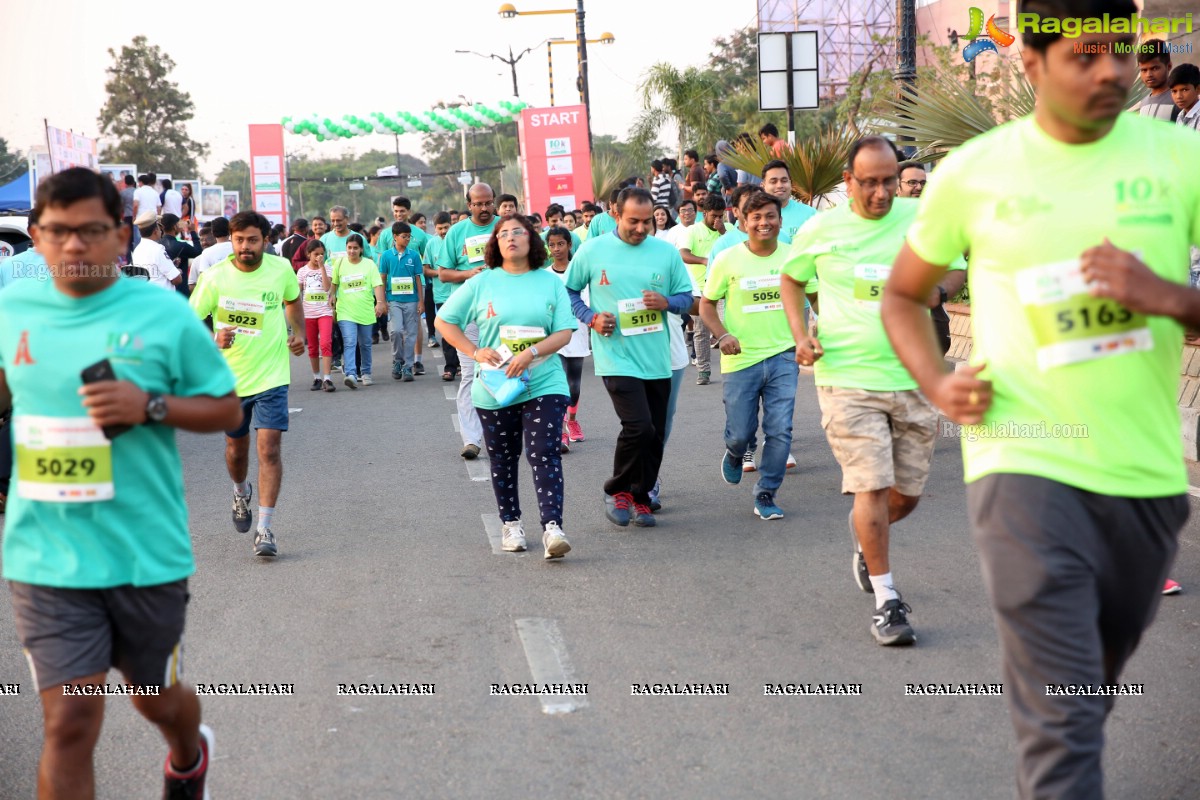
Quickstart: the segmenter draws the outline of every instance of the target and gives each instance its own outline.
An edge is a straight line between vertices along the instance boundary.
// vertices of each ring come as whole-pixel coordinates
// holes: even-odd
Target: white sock
[[[313,375],[314,380],[320,380],[322,376],[318,373],[314,372]]]
[[[249,495],[251,491],[250,484],[246,481],[241,482],[235,482],[235,492],[239,495],[244,497]]]
[[[870,575],[869,578],[874,591],[877,609],[882,608],[887,601],[893,599],[898,599],[899,595],[894,588],[892,574],[890,572],[880,576]]]
[[[269,529],[272,521],[275,510],[273,507],[268,508],[268,507],[259,506],[259,516],[258,529],[261,530]]]
[[[328,373],[327,373],[323,375],[323,380],[330,380],[331,375]]]

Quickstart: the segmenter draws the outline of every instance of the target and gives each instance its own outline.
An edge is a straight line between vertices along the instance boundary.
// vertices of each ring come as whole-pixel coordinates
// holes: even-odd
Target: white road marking
[[[510,555],[501,550],[502,538],[502,524],[499,518],[494,514],[481,514],[487,536],[491,545],[494,554],[501,555]]]
[[[555,620],[542,618],[522,618],[515,620],[535,684],[547,683],[552,684],[575,683],[573,667],[569,659],[564,641]],[[544,713],[549,714],[569,713],[587,707],[588,699],[586,695],[538,695]]]
[[[453,428],[456,433],[461,433],[461,426],[457,412],[451,415],[452,425]]]
[[[1200,487],[1197,487],[1189,485],[1188,490],[1188,494],[1194,497],[1200,498]]]
[[[456,401],[457,399],[458,384],[453,382],[443,384],[444,394],[447,400]]]
[[[473,460],[464,460],[470,479],[474,481],[486,481],[490,480],[490,464],[482,452],[480,456]]]
[[[303,408],[289,408],[288,411],[289,414],[297,413],[302,412]]]

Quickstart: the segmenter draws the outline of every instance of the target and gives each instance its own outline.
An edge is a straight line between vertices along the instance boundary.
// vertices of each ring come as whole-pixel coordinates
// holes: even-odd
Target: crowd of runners
[[[281,552],[273,520],[282,485],[289,391],[359,391],[378,383],[372,346],[389,341],[392,380],[409,384],[424,375],[423,353],[443,349],[443,381],[456,382],[462,459],[488,458],[505,552],[527,551],[527,522],[549,560],[569,553],[562,481],[590,405],[609,401],[620,422],[609,478],[591,494],[613,527],[654,528],[663,505],[663,456],[689,366],[701,388],[717,373],[726,421],[709,443],[714,473],[733,486],[754,475],[745,511],[766,522],[789,519],[783,476],[798,464],[791,442],[796,393],[815,390],[828,443],[842,470],[841,491],[852,498],[846,530],[854,586],[874,597],[868,630],[882,646],[916,642],[889,549],[891,529],[916,509],[929,477],[940,414],[975,431],[963,444],[969,511],[1000,638],[1005,682],[1018,742],[1020,796],[1100,798],[1103,726],[1112,697],[1043,693],[1048,684],[1114,685],[1156,610],[1159,594],[1179,591],[1167,575],[1188,510],[1175,387],[1184,328],[1200,326],[1200,294],[1189,288],[1190,248],[1200,245],[1200,137],[1192,130],[1200,75],[1165,64],[1181,122],[1161,113],[1160,89],[1139,113],[1122,113],[1134,57],[1111,51],[1082,59],[1058,33],[1025,36],[1025,67],[1040,96],[1036,112],[956,148],[929,176],[881,136],[857,139],[846,158],[844,200],[819,211],[795,197],[787,159],[769,160],[755,176],[724,166],[725,141],[707,158],[688,150],[681,176],[668,158],[595,204],[533,212],[481,182],[468,188],[463,212],[414,213],[408,197],[393,199],[393,221],[359,225],[342,205],[281,233],[254,211],[213,221],[183,254],[171,244],[181,220],[141,209],[132,221],[109,179],[81,168],[62,171],[40,184],[30,223],[36,255],[0,264],[0,406],[11,407],[12,491],[5,489],[4,572],[45,718],[40,797],[92,797],[92,755],[103,717],[103,698],[65,693],[62,685],[101,685],[114,666],[130,685],[162,689],[131,700],[168,743],[164,797],[202,797],[213,744],[195,693],[178,680],[179,645],[193,560],[174,429],[223,434],[235,530],[253,534],[253,554],[268,560]],[[948,366],[949,328],[943,305],[962,290],[970,267],[974,351],[969,363]],[[1072,439],[989,435],[989,426],[1050,422],[1088,432]],[[539,509],[526,519],[517,495],[522,453],[530,466]],[[609,398],[580,396],[589,361]],[[308,356],[312,383],[293,385],[291,358]],[[1079,3],[1040,0],[1025,4],[1062,17]],[[1162,70],[1158,52],[1138,55],[1143,79]],[[759,134],[782,157],[787,147],[767,125]],[[1037,184],[1055,186],[1053,194],[1022,193]],[[1095,34],[1111,47],[1121,34]]]

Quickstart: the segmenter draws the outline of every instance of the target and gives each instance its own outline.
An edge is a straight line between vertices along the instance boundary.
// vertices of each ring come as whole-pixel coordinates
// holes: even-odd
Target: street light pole
[[[586,121],[589,143],[589,151],[593,150],[593,145],[590,108],[590,97],[588,73],[587,43],[585,29],[585,21],[584,0],[577,0],[575,16],[576,20],[577,48],[581,101],[585,108]]]
[[[916,49],[917,29],[915,15],[915,0],[897,0],[897,68],[894,78],[897,83],[897,93],[903,106],[908,104],[911,93],[915,92],[916,76]],[[911,146],[904,143],[912,141],[910,137],[901,137],[898,142],[905,151],[906,157],[911,155]]]

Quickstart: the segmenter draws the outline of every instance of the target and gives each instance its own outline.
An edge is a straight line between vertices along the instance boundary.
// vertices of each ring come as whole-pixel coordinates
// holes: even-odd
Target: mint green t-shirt
[[[617,220],[607,212],[602,211],[594,216],[588,228],[588,240],[596,238],[617,229]]]
[[[818,337],[825,353],[814,366],[816,385],[882,391],[907,391],[918,387],[895,353],[885,333],[880,315],[884,286],[918,208],[916,199],[895,198],[888,214],[880,220],[868,220],[853,212],[851,201],[817,215],[801,229],[789,249],[788,275],[805,283],[818,274],[822,277]],[[955,266],[961,269],[966,265],[959,253]]]
[[[964,251],[970,252],[973,347],[971,363],[988,365],[980,377],[993,382],[994,400],[981,425],[963,432],[965,479],[970,482],[990,473],[1032,474],[1096,493],[1128,497],[1159,497],[1187,492],[1177,403],[1183,330],[1172,318],[1134,314],[1112,300],[1090,297],[1079,270],[1080,253],[1109,239],[1115,247],[1132,252],[1165,281],[1188,284],[1189,245],[1200,245],[1200,138],[1192,131],[1133,114],[1120,114],[1108,134],[1093,143],[1069,144],[1050,138],[1030,116],[1000,126],[954,150],[932,173],[907,240],[916,254],[932,264],[945,264]]]
[[[252,272],[242,272],[234,263],[233,254],[206,271],[188,300],[200,319],[212,316],[215,329],[234,327],[237,333],[231,347],[221,351],[237,379],[236,391],[239,397],[247,397],[290,383],[290,354],[287,347],[287,327],[285,304],[297,299],[300,294],[299,285],[290,263],[282,258],[264,254],[260,266]]]
[[[234,390],[234,377],[208,332],[180,296],[144,282],[121,277],[111,286],[88,297],[74,298],[61,293],[51,281],[19,281],[0,294],[0,366],[13,397],[14,471],[8,498],[3,544],[3,577],[8,580],[62,588],[95,589],[125,585],[148,586],[184,579],[194,572],[182,467],[174,428],[157,424],[138,425],[109,442],[90,421],[79,394],[82,369],[107,358],[119,380],[128,380],[147,392],[188,397],[223,397]]]
[[[427,243],[422,263],[436,270],[437,260],[440,255],[444,239],[436,235],[432,235]],[[435,304],[443,304],[450,296],[449,284],[442,283],[436,276],[431,278],[433,288]],[[433,314],[433,309],[426,309],[426,314]]]
[[[483,260],[485,247],[501,218],[495,215],[489,223],[483,226],[476,225],[470,217],[456,223],[448,230],[438,255],[436,266],[450,270],[467,271],[486,266]],[[465,283],[446,283],[449,288],[448,296],[452,295]]]
[[[354,235],[360,236],[364,244],[363,259],[374,259],[374,250],[370,244],[368,238],[365,234],[356,234],[349,230],[345,236],[338,236],[332,229],[321,236],[320,241],[326,246],[326,260],[331,261],[338,255],[344,256],[346,252],[346,244],[349,238]]]
[[[479,346],[495,349],[504,343],[515,354],[558,331],[575,330],[578,326],[562,281],[548,267],[517,275],[511,274],[498,267],[488,269],[463,284],[463,291],[454,293],[438,313],[441,318],[463,329],[472,321],[479,327]],[[512,404],[547,395],[568,395],[569,391],[560,358],[555,352],[530,369],[530,380],[526,389]],[[472,389],[472,402],[476,407],[493,410],[502,407],[479,379],[475,380]]]
[[[353,264],[344,255],[333,260],[331,282],[336,292],[336,314],[339,321],[346,320],[361,325],[370,325],[376,321],[374,288],[383,285],[378,265],[372,260],[364,257],[357,264]]]
[[[652,291],[668,296],[692,291],[693,285],[677,249],[662,239],[649,237],[637,246],[628,245],[614,232],[588,239],[568,268],[566,286],[575,292],[588,288],[590,308],[595,312],[611,312],[617,319],[616,331],[609,337],[593,334],[592,343],[596,375],[601,376],[628,376],[647,380],[671,377],[667,311],[645,310],[642,291]]]
[[[423,257],[430,237],[420,226],[410,225],[411,231],[410,241],[407,250],[415,251],[418,255]],[[385,225],[373,249],[376,254],[381,256],[395,246],[395,239],[390,225]]]
[[[781,239],[789,241],[795,238],[802,226],[816,215],[815,209],[793,197],[782,210]]]
[[[721,354],[721,369],[723,373],[732,373],[746,368],[787,350],[794,348],[795,344],[781,299],[781,278],[788,261],[788,246],[779,243],[771,256],[757,256],[745,244],[724,250],[716,260],[703,290],[704,297],[714,302],[725,298],[725,328],[739,341],[741,352],[736,355]]]

